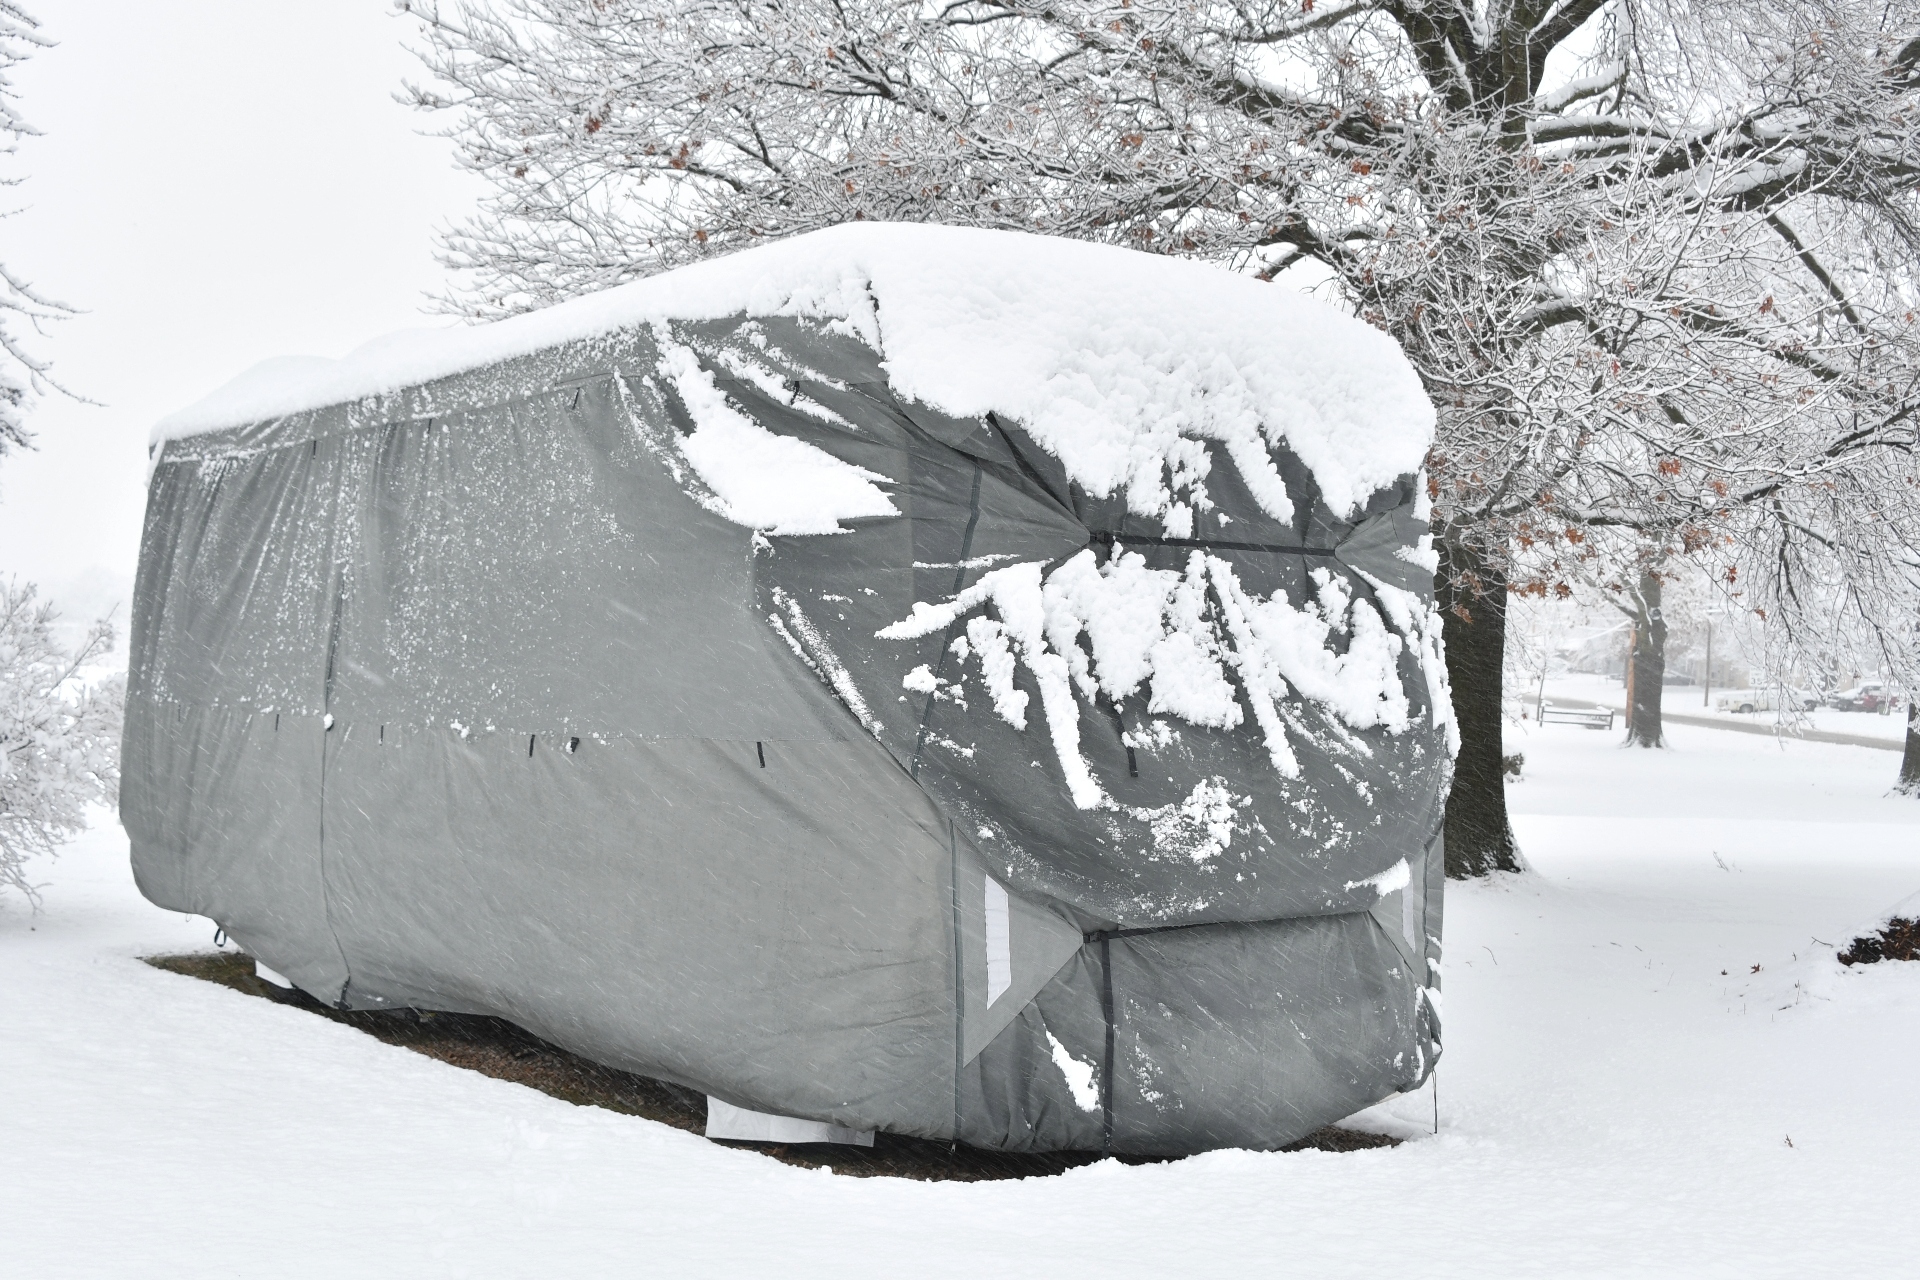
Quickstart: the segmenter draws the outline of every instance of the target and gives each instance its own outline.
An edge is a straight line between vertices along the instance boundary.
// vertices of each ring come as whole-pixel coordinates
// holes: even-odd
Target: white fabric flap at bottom
[[[874,1142],[874,1132],[855,1130],[844,1126],[748,1110],[709,1096],[706,1136],[715,1139],[793,1144],[810,1143],[833,1143],[871,1147]]]

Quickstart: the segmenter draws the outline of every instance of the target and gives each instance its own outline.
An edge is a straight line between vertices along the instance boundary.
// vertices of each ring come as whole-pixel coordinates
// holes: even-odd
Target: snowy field
[[[1920,803],[1885,797],[1897,761],[1887,752],[1675,726],[1668,752],[1621,751],[1614,735],[1552,725],[1510,741],[1527,754],[1527,777],[1510,790],[1533,875],[1448,891],[1447,1054],[1439,1073],[1438,1136],[1431,1091],[1373,1108],[1350,1123],[1405,1135],[1400,1148],[1346,1154],[1225,1152],[1155,1167],[1103,1164],[1024,1183],[929,1184],[803,1171],[638,1119],[567,1104],[402,1051],[320,1018],[139,964],[138,955],[209,947],[211,924],[151,909],[132,890],[118,828],[101,828],[48,868],[45,911],[0,910],[1,1187],[6,1191],[5,1274],[27,1277],[692,1276],[1572,1276],[1801,1277],[1910,1268],[1920,1176],[1911,1148],[1920,1127],[1920,963],[1840,969],[1831,946],[1920,888]]]
[[[1738,724],[1771,726],[1786,720],[1789,734],[1801,728],[1876,738],[1898,745],[1904,742],[1906,718],[1904,709],[1886,714],[1844,711],[1828,707],[1777,716],[1773,711],[1744,714],[1702,705],[1702,690],[1699,686],[1669,685],[1662,689],[1662,713],[1707,718]],[[1624,710],[1626,697],[1621,679],[1598,675],[1571,673],[1549,677],[1544,690],[1548,703],[1558,697],[1601,704]],[[1530,714],[1534,703],[1535,687],[1530,685],[1515,705],[1524,705]],[[1711,702],[1717,703],[1721,697],[1742,691],[1714,685]]]

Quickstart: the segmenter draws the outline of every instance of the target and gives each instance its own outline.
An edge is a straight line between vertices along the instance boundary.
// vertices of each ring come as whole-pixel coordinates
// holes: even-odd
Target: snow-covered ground
[[[131,889],[118,828],[103,826],[48,868],[45,912],[0,909],[0,1181],[6,1209],[4,1272],[25,1277],[809,1275],[1018,1276],[1804,1276],[1891,1271],[1911,1265],[1920,1119],[1920,963],[1839,969],[1830,945],[1920,888],[1920,803],[1886,797],[1895,762],[1886,752],[1673,726],[1670,751],[1622,751],[1615,735],[1553,725],[1515,734],[1528,775],[1510,790],[1533,875],[1449,890],[1446,1057],[1439,1073],[1439,1136],[1430,1092],[1395,1100],[1353,1121],[1407,1136],[1402,1147],[1340,1155],[1225,1152],[1156,1167],[1105,1164],[1023,1183],[929,1184],[803,1171],[637,1119],[575,1106],[398,1050],[320,1018],[140,965],[138,955],[210,946],[211,925],[150,908]]]
[[[1785,720],[1789,734],[1799,728],[1880,738],[1892,742],[1904,741],[1906,719],[1904,709],[1886,714],[1851,712],[1824,707],[1795,715],[1791,710],[1781,717],[1770,711],[1745,714],[1718,710],[1714,705],[1723,696],[1742,691],[1714,686],[1710,705],[1702,706],[1703,690],[1698,686],[1668,685],[1662,689],[1662,713],[1706,717],[1730,723],[1771,725]],[[1546,701],[1551,702],[1557,697],[1599,703],[1620,709],[1625,707],[1624,685],[1619,678],[1598,675],[1571,673],[1549,676],[1545,686]],[[1523,695],[1509,694],[1531,714],[1535,698],[1535,686],[1529,685]]]

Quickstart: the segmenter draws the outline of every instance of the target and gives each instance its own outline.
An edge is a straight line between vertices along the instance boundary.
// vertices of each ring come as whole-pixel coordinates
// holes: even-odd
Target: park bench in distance
[[[1612,728],[1616,713],[1613,709],[1604,707],[1584,708],[1559,707],[1549,704],[1541,707],[1539,714],[1540,723],[1561,723],[1581,725],[1589,728],[1608,730]]]

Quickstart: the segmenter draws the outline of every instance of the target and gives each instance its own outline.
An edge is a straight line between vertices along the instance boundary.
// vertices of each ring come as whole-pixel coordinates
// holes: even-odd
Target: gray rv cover
[[[581,1054],[765,1112],[1010,1150],[1272,1148],[1423,1079],[1438,1053],[1439,805],[1451,753],[1419,469],[1432,411],[1397,351],[1374,330],[1278,288],[1195,264],[1008,233],[865,225],[805,236],[487,327],[385,340],[341,362],[276,362],[160,427],[134,611],[122,809],[140,889],[158,905],[213,917],[247,950],[325,1002],[499,1014]]]

